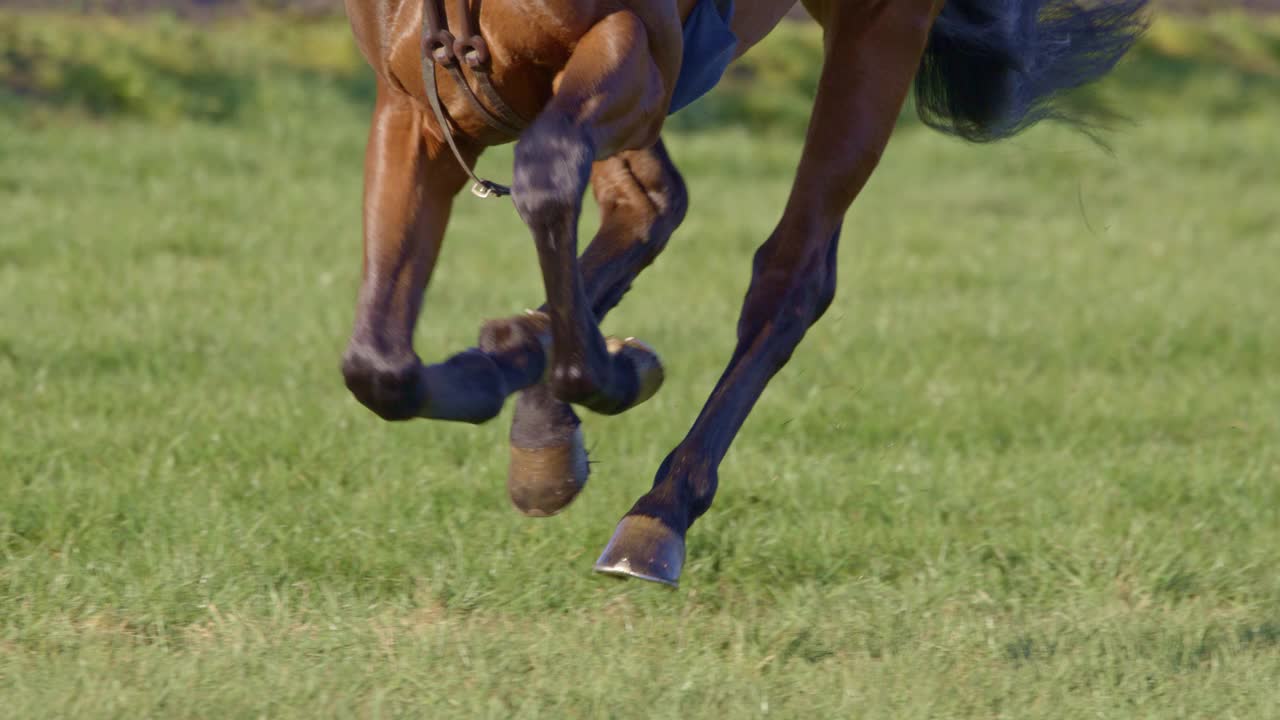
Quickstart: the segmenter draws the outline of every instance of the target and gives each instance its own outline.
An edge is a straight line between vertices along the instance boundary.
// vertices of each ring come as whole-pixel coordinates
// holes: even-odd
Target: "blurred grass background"
[[[155,121],[230,121],[280,110],[273,100],[283,83],[322,92],[336,90],[357,104],[367,104],[373,95],[368,73],[341,18],[332,16],[332,3],[284,1],[252,3],[121,3],[133,11],[122,17],[97,11],[0,12],[0,111],[35,121],[70,112],[97,118],[137,118]],[[1222,96],[1259,79],[1280,77],[1280,18],[1236,11],[1204,15],[1162,14],[1125,75],[1130,82],[1110,84],[1123,104],[1182,100],[1185,88],[1205,66],[1219,66],[1232,81]],[[820,38],[805,22],[783,27],[773,42],[735,65],[720,92],[675,120],[674,130],[740,123],[795,132],[804,128],[817,82],[815,71],[821,60]],[[110,3],[85,3],[86,8],[115,7]],[[142,12],[156,4],[168,12]]]
[[[922,129],[908,109],[884,162],[847,221],[836,303],[763,398],[723,467],[721,497],[693,533],[681,592],[590,577],[589,562],[693,418],[728,357],[751,256],[785,202],[815,86],[821,39],[809,24],[788,24],[732,71],[722,88],[672,121],[668,141],[694,196],[688,221],[607,326],[654,342],[669,366],[665,391],[633,414],[585,420],[596,469],[590,488],[562,518],[538,523],[515,516],[504,499],[506,416],[484,427],[380,423],[347,396],[337,371],[358,279],[361,160],[371,98],[370,77],[332,6],[117,4],[73,12],[0,11],[0,717],[960,717],[1271,718],[1280,706],[1280,329],[1275,280],[1279,275],[1280,27],[1272,16],[1241,11],[1166,15],[1116,76],[1076,100],[1108,103],[1133,119],[1110,135],[1111,155],[1070,131],[1046,125],[1000,146],[970,147]],[[526,231],[512,212],[463,198],[417,339],[429,361],[472,343],[479,322],[535,303],[541,288]],[[509,147],[482,161],[499,178],[508,172]]]

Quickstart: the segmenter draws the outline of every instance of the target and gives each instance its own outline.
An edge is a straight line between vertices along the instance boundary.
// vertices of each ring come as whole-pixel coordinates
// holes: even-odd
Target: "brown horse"
[[[353,335],[341,365],[347,386],[358,400],[384,419],[435,418],[480,423],[497,416],[509,394],[520,392],[511,433],[509,489],[514,504],[527,515],[553,515],[569,503],[586,482],[587,462],[574,405],[611,415],[646,401],[661,385],[662,367],[653,351],[639,341],[604,338],[597,324],[664,247],[688,209],[685,187],[659,136],[682,81],[705,70],[704,24],[720,22],[736,41],[728,56],[741,55],[768,34],[795,5],[795,0],[449,0],[346,0],[358,45],[377,74],[377,95],[365,164],[363,279]],[[1078,4],[1069,0],[803,0],[825,35],[824,67],[799,168],[783,216],[757,252],[738,328],[738,345],[691,431],[658,468],[654,485],[622,519],[595,569],[675,585],[683,566],[686,531],[710,506],[717,488],[717,468],[758,397],[834,299],[837,244],[844,215],[879,162],[914,78],[919,112],[928,124],[976,142],[1005,137],[1042,118],[1060,116],[1053,101],[1061,91],[1095,80],[1111,69],[1142,29],[1145,0]],[[413,348],[413,334],[453,204],[483,148],[517,138],[512,199],[535,241],[546,292],[544,310],[483,325],[478,347],[425,367]],[[581,203],[590,184],[602,210],[602,225],[580,258],[577,237]],[[506,189],[481,180],[482,195]]]

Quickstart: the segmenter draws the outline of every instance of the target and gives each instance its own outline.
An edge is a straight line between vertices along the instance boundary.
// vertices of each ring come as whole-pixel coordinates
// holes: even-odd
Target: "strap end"
[[[488,180],[478,180],[471,188],[471,193],[481,199],[500,198],[508,196],[511,194],[510,188]]]

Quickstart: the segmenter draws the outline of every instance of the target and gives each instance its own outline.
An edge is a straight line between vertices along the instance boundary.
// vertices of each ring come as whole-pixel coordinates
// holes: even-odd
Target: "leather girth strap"
[[[510,188],[476,175],[459,150],[454,137],[454,128],[440,99],[436,67],[443,68],[451,75],[470,105],[490,127],[512,139],[517,138],[528,123],[503,100],[491,82],[491,57],[485,40],[473,27],[467,0],[456,0],[457,16],[462,24],[460,36],[456,37],[449,31],[447,14],[442,5],[443,0],[423,0],[422,67],[427,99],[448,144],[459,163],[474,182],[471,192],[481,198],[510,196]],[[478,93],[472,87],[463,71],[464,64],[474,77]]]

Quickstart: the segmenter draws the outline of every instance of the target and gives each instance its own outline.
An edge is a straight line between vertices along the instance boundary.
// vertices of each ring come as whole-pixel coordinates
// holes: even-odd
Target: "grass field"
[[[752,251],[778,218],[798,152],[807,67],[762,63],[780,76],[742,75],[680,122],[668,140],[690,183],[694,210],[666,253],[606,325],[653,342],[667,361],[668,385],[652,402],[620,419],[586,419],[595,470],[590,488],[562,518],[528,521],[509,508],[503,487],[508,416],[480,428],[423,423],[386,426],[348,397],[336,368],[351,318],[358,273],[360,170],[369,92],[360,72],[266,64],[250,85],[208,100],[252,98],[214,113],[189,99],[179,72],[155,114],[143,112],[151,85],[103,98],[11,93],[0,115],[0,705],[11,718],[339,717],[1268,718],[1280,717],[1280,168],[1280,45],[1260,43],[1245,63],[1221,56],[1223,45],[1172,31],[1158,35],[1103,92],[1137,121],[1109,136],[1113,155],[1060,128],[1040,128],[1002,146],[968,147],[904,121],[882,167],[847,221],[836,304],[767,392],[723,466],[717,505],[692,531],[682,590],[595,578],[588,569],[616,523],[690,424],[728,357]],[[462,199],[417,340],[431,361],[471,344],[480,321],[536,303],[540,284],[531,240],[508,206]],[[810,49],[778,56],[812,61],[816,38],[796,29],[776,41]],[[253,40],[211,32],[198,53]],[[510,153],[497,152],[484,165],[503,177]],[[209,64],[198,68],[209,87],[229,88]],[[751,110],[756,126],[730,122]]]

